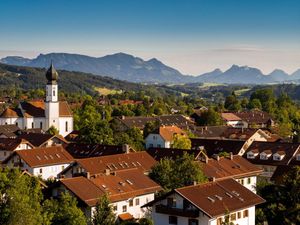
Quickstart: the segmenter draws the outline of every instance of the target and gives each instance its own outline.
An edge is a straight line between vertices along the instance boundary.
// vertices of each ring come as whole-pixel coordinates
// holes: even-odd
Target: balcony
[[[157,213],[167,214],[169,215],[180,216],[184,217],[195,218],[199,217],[199,210],[195,209],[186,209],[174,208],[164,205],[163,205],[159,204],[161,205],[156,205],[155,209]]]

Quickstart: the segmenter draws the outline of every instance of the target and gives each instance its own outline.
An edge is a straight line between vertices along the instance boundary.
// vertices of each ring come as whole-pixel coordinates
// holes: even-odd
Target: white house
[[[151,133],[145,138],[146,149],[151,148],[170,148],[173,141],[173,139],[175,135],[186,136],[186,134],[183,130],[176,126],[161,126],[156,133]]]
[[[26,150],[21,150],[15,151],[7,158],[1,164],[10,168],[17,167],[23,170],[27,171],[35,176],[38,176],[45,180],[50,179],[56,179],[58,174],[67,167],[74,161],[73,157],[61,146],[52,146],[54,147],[37,148]]]
[[[2,161],[4,160],[14,152],[14,151],[24,149],[31,149],[35,147],[30,143],[27,141],[23,139],[13,138],[0,138],[0,161]]]
[[[234,179],[248,189],[255,193],[256,193],[257,176],[261,174],[263,170],[242,157],[242,156],[230,154],[228,157],[222,157],[216,156],[212,158],[206,158],[200,162],[200,164],[204,173],[209,179],[214,180],[218,180],[232,178]],[[198,158],[203,158],[202,156]]]
[[[106,193],[108,196],[114,211],[119,220],[136,219],[143,218],[147,210],[141,207],[141,206],[153,200],[155,193],[161,190],[161,187],[153,181],[140,170],[136,168],[126,170],[110,172],[106,174],[99,174],[91,176],[88,173],[86,177],[81,176],[70,178],[60,179],[60,185],[53,189],[52,193],[54,197],[58,196],[61,193],[67,191],[78,199],[81,204],[87,218],[92,219],[96,205],[100,197]]]
[[[248,126],[247,122],[243,121],[240,117],[237,116],[233,113],[221,113],[221,116],[226,125],[229,126],[236,128],[247,128]]]
[[[57,84],[58,74],[53,65],[51,65],[46,74],[46,77],[48,81],[46,85],[46,96],[45,101],[37,101],[21,102],[17,108],[7,108],[0,116],[0,125],[10,124],[14,124],[22,129],[26,129],[39,128],[46,131],[52,126],[59,130],[59,134],[63,136],[67,135],[73,131],[73,118],[72,113],[67,103],[63,101],[62,102],[58,101],[58,86]]]
[[[265,202],[263,199],[234,180],[232,179],[223,179],[225,180],[216,181],[203,184],[189,186],[176,189],[165,195],[150,202],[143,206],[151,210],[153,220],[155,225],[165,225],[169,224],[186,225],[221,225],[223,221],[233,222],[234,224],[245,225],[255,225],[255,205]]]

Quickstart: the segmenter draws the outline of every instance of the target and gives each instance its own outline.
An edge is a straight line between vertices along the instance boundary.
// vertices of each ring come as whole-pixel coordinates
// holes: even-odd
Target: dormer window
[[[296,160],[299,161],[300,161],[300,154],[297,154],[296,156]]]
[[[249,159],[253,159],[259,154],[256,152],[249,151],[247,154],[247,158]]]
[[[260,159],[263,160],[267,160],[272,154],[268,152],[262,152],[260,155]]]
[[[273,155],[273,160],[278,161],[280,161],[284,158],[285,154],[284,152],[278,152]]]

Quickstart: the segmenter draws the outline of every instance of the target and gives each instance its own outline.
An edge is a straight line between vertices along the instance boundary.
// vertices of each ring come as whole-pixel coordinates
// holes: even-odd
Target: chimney
[[[219,161],[220,160],[220,156],[218,154],[214,154],[212,157],[216,160]]]
[[[106,176],[110,175],[110,169],[105,169],[105,174]]]
[[[233,160],[233,154],[234,153],[230,152],[230,160]]]
[[[216,178],[214,177],[210,177],[210,181],[215,182],[216,180]]]
[[[127,154],[128,154],[130,150],[129,151],[130,147],[128,144],[123,144],[122,147],[123,152]]]
[[[123,116],[122,114],[121,119],[124,120],[125,118],[124,114]]]
[[[208,127],[206,125],[205,128],[206,132],[208,129]]]
[[[89,179],[90,179],[90,172],[86,172],[86,178]]]
[[[196,186],[197,185],[197,181],[193,181],[193,185]]]

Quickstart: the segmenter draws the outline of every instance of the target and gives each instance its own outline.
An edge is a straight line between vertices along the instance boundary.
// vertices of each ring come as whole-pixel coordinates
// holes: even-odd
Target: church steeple
[[[58,75],[58,74],[55,68],[54,67],[52,61],[51,64],[49,68],[46,73],[46,77],[48,81],[48,84],[55,84],[57,83]]]
[[[55,68],[54,67],[52,61],[51,64],[49,68],[46,73],[46,77],[48,81],[46,87],[46,102],[57,102],[58,100],[58,86],[57,84],[58,74]]]

